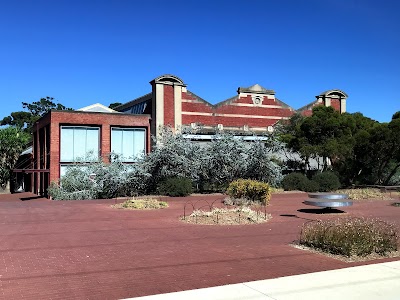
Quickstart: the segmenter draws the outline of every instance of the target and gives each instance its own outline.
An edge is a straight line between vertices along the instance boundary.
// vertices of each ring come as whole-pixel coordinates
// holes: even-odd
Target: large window
[[[134,162],[137,158],[145,153],[146,145],[146,129],[134,128],[121,128],[113,127],[111,130],[111,151],[116,154],[120,156],[121,161],[126,162]]]
[[[61,126],[60,151],[60,162],[73,162],[79,159],[84,159],[88,153],[92,153],[92,158],[98,158],[99,155],[100,127],[68,126]]]

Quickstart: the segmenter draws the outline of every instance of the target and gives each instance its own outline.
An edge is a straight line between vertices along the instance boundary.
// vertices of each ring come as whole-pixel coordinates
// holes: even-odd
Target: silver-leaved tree
[[[201,143],[191,140],[182,132],[174,133],[169,127],[163,127],[158,137],[154,137],[153,151],[146,155],[137,158],[135,163],[127,165],[120,162],[115,155],[111,160],[111,164],[105,164],[101,161],[95,160],[89,163],[78,163],[69,167],[65,175],[61,178],[59,183],[53,183],[49,190],[49,194],[55,199],[85,199],[102,198],[149,193],[155,192],[159,183],[170,177],[182,177],[190,179],[197,190],[222,190],[232,181],[239,178],[248,178],[267,182],[273,186],[279,185],[282,175],[282,170],[273,154],[276,150],[276,144],[274,136],[268,136],[267,139],[259,140],[255,137],[251,142],[231,134],[221,133],[217,134],[207,143]],[[84,161],[88,161],[86,157]]]

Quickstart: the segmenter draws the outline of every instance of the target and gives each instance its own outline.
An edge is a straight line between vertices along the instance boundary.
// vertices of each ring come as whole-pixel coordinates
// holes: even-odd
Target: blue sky
[[[221,101],[235,95],[239,86],[245,87],[257,83],[276,92],[276,97],[297,109],[314,100],[316,95],[328,89],[341,89],[349,95],[347,106],[348,112],[360,112],[369,117],[382,122],[390,121],[392,114],[400,109],[400,96],[397,89],[400,85],[400,17],[400,2],[395,0],[296,0],[224,1],[220,0],[190,1],[136,1],[132,0],[86,1],[65,0],[53,1],[9,1],[1,0],[0,21],[0,118],[22,109],[21,101],[32,102],[49,95],[68,107],[79,108],[98,102],[107,105],[113,102],[126,102],[149,92],[151,88],[148,82],[159,75],[170,73],[183,79],[191,91],[212,103]]]

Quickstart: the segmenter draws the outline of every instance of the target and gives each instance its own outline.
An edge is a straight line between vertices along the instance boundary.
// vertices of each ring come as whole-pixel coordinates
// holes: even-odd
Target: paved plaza
[[[0,195],[0,299],[120,299],[220,286],[351,267],[362,265],[390,262],[399,259],[384,259],[361,263],[347,263],[292,247],[288,245],[298,238],[301,225],[308,220],[337,217],[337,214],[317,214],[315,209],[301,203],[308,196],[303,193],[274,194],[267,210],[273,217],[268,223],[257,225],[225,226],[209,226],[182,223],[179,218],[183,213],[184,203],[189,199],[196,200],[202,197],[210,201],[223,199],[224,195],[194,196],[187,198],[164,198],[171,205],[167,209],[152,211],[115,210],[110,207],[116,200],[68,201],[52,201],[26,193],[10,195]],[[354,206],[343,208],[345,215],[378,217],[384,220],[394,222],[400,227],[400,208],[390,206],[391,201],[378,200],[372,201],[354,202]]]

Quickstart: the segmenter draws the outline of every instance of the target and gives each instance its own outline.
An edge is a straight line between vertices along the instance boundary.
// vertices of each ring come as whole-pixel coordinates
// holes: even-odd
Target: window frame
[[[112,136],[113,134],[113,130],[139,131],[144,133],[143,136],[143,154],[144,156],[147,152],[147,128],[145,127],[140,127],[114,126],[110,126],[110,153],[120,154],[121,156],[120,158],[124,158],[122,155],[124,154],[122,153],[116,153],[113,148],[113,140]],[[131,160],[129,157],[124,159],[121,159],[121,162],[124,163],[131,164],[136,163],[137,159],[137,155],[136,158],[135,158]]]
[[[76,162],[77,156],[76,158],[74,154],[73,156],[73,160],[63,160],[62,155],[62,130],[65,128],[70,128],[91,129],[97,129],[98,138],[97,147],[97,153],[94,153],[98,159],[99,158],[101,157],[101,133],[102,129],[101,126],[97,125],[90,126],[86,125],[60,125],[59,146],[59,161],[60,165],[67,165],[76,163],[77,161]],[[88,162],[86,161],[81,161],[84,162]]]

